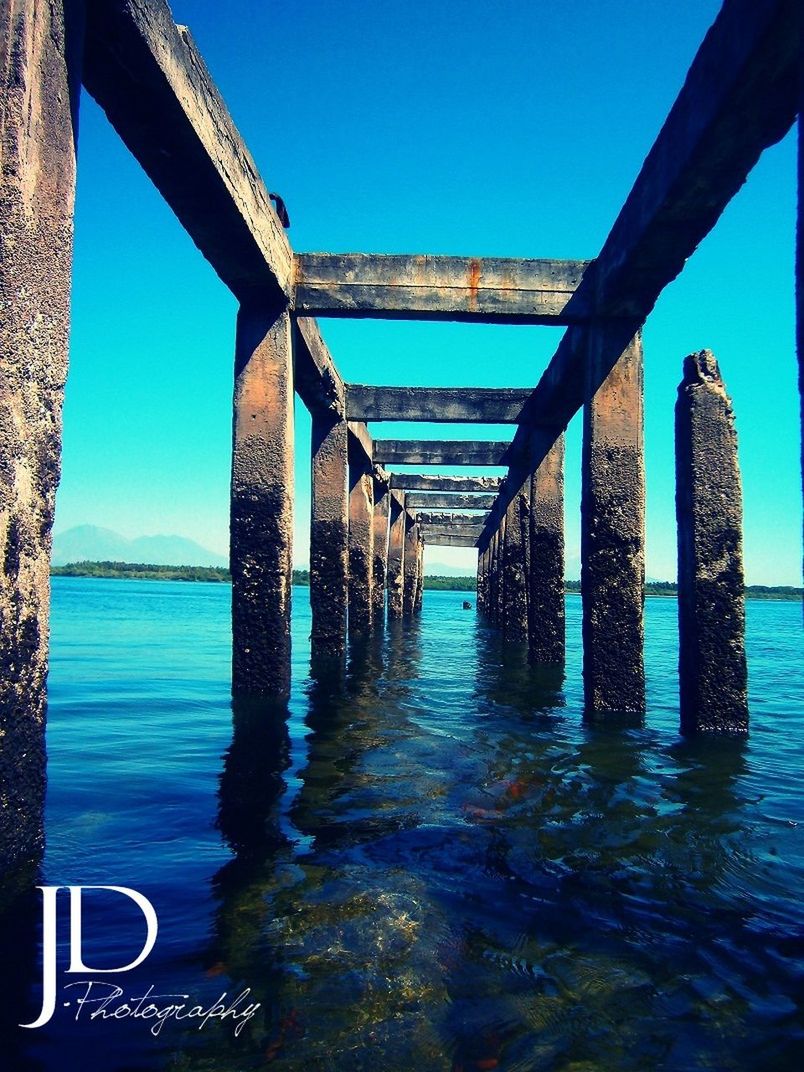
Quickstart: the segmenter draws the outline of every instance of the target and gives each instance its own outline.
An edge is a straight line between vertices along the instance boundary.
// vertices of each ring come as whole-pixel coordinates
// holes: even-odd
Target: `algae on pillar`
[[[733,409],[713,353],[705,350],[686,357],[676,405],[676,504],[678,528],[678,577],[680,702],[682,733],[701,730],[744,734],[748,730],[747,673],[744,639],[744,581],[742,551],[742,497]]]
[[[555,441],[531,477],[529,585],[529,648],[532,661],[541,664],[563,664],[565,655],[564,529],[563,475],[564,453],[564,437],[562,432]]]
[[[237,319],[230,527],[231,543],[233,655],[233,692],[286,698],[290,690],[290,623],[291,611],[294,451],[292,326],[288,309],[282,305],[272,307],[266,300],[255,299],[253,303],[241,305]]]
[[[80,71],[83,4],[53,0],[48,3],[5,3],[0,10],[0,119],[2,166],[0,173],[0,512],[0,545],[3,549],[0,570],[0,871],[7,874],[16,866],[35,861],[41,852],[45,777],[45,716],[50,592],[49,566],[55,497],[60,471],[63,388],[67,372],[76,159],[75,149]]]
[[[337,413],[327,410],[313,413],[312,428],[312,456],[310,558],[310,597],[312,616],[311,642],[315,649],[336,653],[344,650],[347,624],[348,594],[348,433],[346,420]]]
[[[621,328],[600,323],[591,330],[587,367],[587,397],[584,405],[581,522],[581,586],[583,609],[583,666],[585,707],[588,715],[643,714],[645,705],[643,642],[644,573],[644,520],[643,361],[641,333],[637,333],[627,344],[613,370],[601,381],[601,355]]]
[[[405,512],[401,493],[391,490],[390,497],[389,538],[387,568],[388,606],[388,618],[400,618],[403,613],[405,526]]]
[[[388,478],[384,471],[375,466],[374,471],[373,540],[373,580],[372,584],[373,604],[373,620],[375,624],[382,624],[385,610],[385,594],[388,564],[390,495]]]
[[[355,443],[350,436],[349,447],[349,575],[348,586],[349,598],[348,629],[351,634],[365,634],[371,630],[373,614],[373,536],[374,532],[373,501],[374,490],[373,465],[359,444]]]

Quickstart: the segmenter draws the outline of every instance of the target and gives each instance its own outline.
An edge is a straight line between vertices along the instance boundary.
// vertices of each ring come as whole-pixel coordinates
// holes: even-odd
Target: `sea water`
[[[247,993],[259,1008],[235,1034],[235,1019],[165,1022],[161,1031],[133,1016],[89,1018],[94,1006],[59,1005],[49,1025],[15,1033],[6,1052],[10,1069],[53,1070],[356,1070],[567,1070],[799,1069],[804,1051],[804,684],[801,673],[801,605],[749,600],[747,610],[751,729],[748,740],[683,740],[678,733],[676,600],[649,598],[646,608],[647,715],[643,726],[588,726],[582,719],[580,599],[567,596],[567,663],[564,673],[530,668],[521,651],[507,649],[458,592],[426,591],[420,619],[391,625],[350,651],[346,666],[310,661],[308,590],[293,589],[293,691],[288,705],[232,704],[230,696],[230,587],[214,584],[55,578],[53,589],[44,885],[117,885],[142,891],[159,915],[158,943],[144,965],[114,979],[128,997],[181,994],[204,1009]],[[143,942],[143,920],[110,894],[88,894],[84,923],[84,961],[94,968],[130,962]],[[37,902],[21,930],[14,967],[32,1020],[41,1005]],[[66,963],[67,923],[60,919],[61,968]]]

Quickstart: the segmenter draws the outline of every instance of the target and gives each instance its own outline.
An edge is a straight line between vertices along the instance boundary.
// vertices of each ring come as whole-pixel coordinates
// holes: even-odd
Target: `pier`
[[[801,120],[803,15],[796,0],[725,0],[603,245],[584,260],[296,251],[291,246],[281,204],[263,181],[186,27],[176,25],[165,0],[7,0],[0,11],[3,56],[0,317],[3,371],[0,398],[0,857],[13,864],[41,845],[51,532],[60,464],[62,403],[67,368],[77,128],[81,91],[89,92],[238,303],[234,360],[231,500],[232,692],[284,700],[289,695],[295,396],[308,408],[313,421],[310,589],[313,647],[335,656],[391,619],[411,620],[421,609],[425,554],[437,546],[477,548],[477,610],[535,664],[560,667],[564,659],[564,432],[571,418],[583,411],[581,565],[584,713],[589,721],[640,720],[645,710],[643,639],[645,488],[643,425],[643,327],[663,289],[677,277],[765,151]],[[678,358],[680,384],[676,415],[681,731],[736,735],[747,733],[740,484],[734,416],[716,356],[704,350]],[[540,380],[531,387],[398,387],[344,382],[319,324],[332,317],[552,326],[566,329]],[[377,439],[367,428],[385,422],[510,425],[508,440]],[[799,363],[804,359],[804,204],[800,194],[797,294]],[[434,469],[464,466],[466,477],[442,476]],[[507,468],[503,480],[483,473],[498,465]]]

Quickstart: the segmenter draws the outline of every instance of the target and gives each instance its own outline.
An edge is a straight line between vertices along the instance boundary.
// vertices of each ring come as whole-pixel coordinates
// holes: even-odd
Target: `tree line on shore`
[[[86,561],[51,567],[52,576],[84,577],[225,583],[232,582],[228,567],[177,566],[102,561]],[[424,588],[432,590],[475,591],[477,578],[469,575],[457,576],[424,575]],[[747,597],[756,599],[783,600],[801,600],[803,589],[791,586],[750,585],[745,588]],[[677,595],[676,582],[650,581],[646,584],[646,595],[673,597]],[[293,569],[293,584],[299,586],[309,586],[309,571],[305,569]],[[565,582],[566,592],[580,593],[580,581],[569,580]]]

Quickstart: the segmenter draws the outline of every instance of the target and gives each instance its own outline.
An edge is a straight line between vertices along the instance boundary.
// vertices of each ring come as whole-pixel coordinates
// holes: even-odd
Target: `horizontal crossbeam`
[[[593,315],[590,287],[581,298],[575,294],[590,262],[584,261],[452,257],[448,256],[309,253],[295,255],[295,303],[298,311],[309,314],[340,317],[534,323],[570,324],[588,321]]]
[[[434,423],[516,423],[523,406],[532,393],[532,389],[390,387],[347,384],[346,388],[347,410],[350,420],[375,421],[422,421]]]
[[[425,511],[417,510],[417,519],[420,524],[446,528],[459,527],[477,528],[481,532],[488,516],[466,513],[442,512]],[[407,507],[412,506],[408,500]]]
[[[469,548],[473,548],[477,546],[477,542],[475,537],[471,535],[458,535],[451,533],[430,533],[426,532],[423,534],[424,544],[431,546],[462,547]]]
[[[497,441],[458,441],[426,440],[416,441],[394,440],[375,440],[374,445],[375,459],[385,466],[402,464],[419,465],[460,465],[497,466],[505,464],[509,443]]]
[[[406,497],[406,501],[409,508],[421,509],[474,510],[490,510],[494,504],[496,497],[492,494],[476,494],[409,492]]]
[[[392,473],[390,479],[390,486],[395,489],[404,489],[414,491],[473,492],[498,492],[503,479],[499,477],[469,477],[443,476],[424,474]]]

